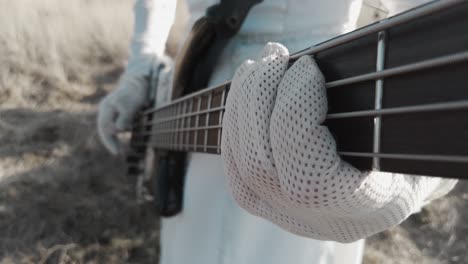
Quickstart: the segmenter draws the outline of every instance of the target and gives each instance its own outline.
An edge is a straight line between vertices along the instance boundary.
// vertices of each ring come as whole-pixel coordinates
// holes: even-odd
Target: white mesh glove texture
[[[245,62],[237,71],[233,79],[227,101],[223,123],[222,146],[222,153],[228,180],[232,194],[239,205],[251,213],[264,218],[293,233],[316,239],[349,242],[364,238],[400,223],[423,205],[433,192],[437,191],[439,196],[448,192],[456,182],[433,178],[381,172],[362,172],[341,160],[336,151],[335,141],[327,128],[321,125],[327,114],[327,104],[324,78],[314,61],[308,56],[302,57],[287,70],[289,55],[285,47],[276,43],[269,43],[258,60]],[[442,185],[446,186],[443,191],[437,188]]]
[[[124,74],[120,79],[118,87],[104,98],[100,103],[97,121],[98,131],[101,140],[104,145],[111,153],[115,155],[123,152],[122,147],[117,138],[117,134],[130,129],[134,115],[142,107],[146,100],[148,95],[148,89],[149,83],[148,79],[143,76],[128,74]]]

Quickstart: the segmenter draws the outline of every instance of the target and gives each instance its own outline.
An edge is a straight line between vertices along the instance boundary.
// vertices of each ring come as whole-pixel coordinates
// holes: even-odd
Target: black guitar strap
[[[240,29],[251,7],[263,1],[264,0],[222,0],[219,4],[209,7],[205,16],[196,21],[182,48],[177,56],[175,69],[173,89],[173,99],[200,89],[206,87],[218,59],[221,53],[230,40]]]
[[[214,68],[223,50],[230,40],[239,30],[251,7],[258,3],[262,2],[262,0],[221,0],[219,4],[213,6],[208,9],[205,16],[196,21],[185,43],[177,56],[174,77],[172,99],[194,92],[207,86]],[[182,210],[184,182],[186,159],[186,153],[174,151],[158,151],[158,169],[156,177],[154,180],[154,193],[156,197],[157,206],[161,216],[169,217],[177,214]]]

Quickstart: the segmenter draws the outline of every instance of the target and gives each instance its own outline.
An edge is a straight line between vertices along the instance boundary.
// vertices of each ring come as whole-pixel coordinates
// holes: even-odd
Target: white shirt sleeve
[[[164,55],[165,47],[170,30],[175,18],[176,5],[177,1],[169,0],[136,0],[134,7],[134,24],[133,35],[131,41],[131,49],[129,61],[127,66],[126,73],[146,76],[149,74],[153,60]]]

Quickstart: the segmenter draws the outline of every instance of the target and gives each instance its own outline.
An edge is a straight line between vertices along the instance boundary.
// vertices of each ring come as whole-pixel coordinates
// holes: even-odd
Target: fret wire
[[[179,113],[179,104],[175,104],[177,105],[174,105],[174,115],[176,115],[176,117]],[[177,142],[177,133],[174,133],[172,136],[172,141],[175,145]],[[175,120],[174,122],[173,120],[174,125],[175,126],[173,126],[176,131],[177,129],[177,125],[179,124],[177,124],[179,120]]]
[[[166,125],[168,124],[161,124],[160,127],[162,129],[166,129]],[[164,110],[162,113],[162,115],[166,116],[166,112],[168,111]],[[161,137],[161,139],[163,139],[166,143],[167,139],[165,137]]]
[[[169,114],[170,116],[174,116],[175,115],[174,110],[174,105],[170,108],[169,109]],[[169,129],[175,129],[174,125],[176,120],[173,121],[168,124],[169,125]],[[173,143],[173,134],[171,133],[168,138],[169,142],[171,142],[172,145]]]
[[[170,124],[171,124],[169,121],[167,124],[166,122],[163,126],[164,129],[170,129]],[[164,111],[166,112],[165,114],[166,116],[170,116],[170,112],[171,108],[168,108]],[[170,137],[171,136],[167,135],[164,137],[166,142],[170,142],[170,138],[169,140]]]
[[[419,71],[437,67],[444,66],[449,64],[463,62],[468,60],[468,51],[463,52],[459,52],[454,54],[442,56],[434,59],[425,60],[418,62],[408,64],[391,68],[378,72],[373,72],[351,77],[326,83],[326,88],[332,88],[356,83],[361,82],[374,80],[403,74],[407,74],[415,71]]]
[[[187,101],[183,101],[182,104],[183,102],[183,109],[182,113],[185,113],[187,109],[186,110],[187,106]],[[183,144],[183,133],[182,131],[179,135],[179,143],[182,144]],[[186,128],[185,127],[185,118],[182,118],[181,121],[181,125],[180,129]]]
[[[378,35],[377,54],[376,67],[376,71],[379,72],[384,70],[385,57],[385,53],[386,35],[385,31],[381,31]],[[379,153],[380,151],[381,131],[382,117],[378,116],[374,118],[373,145],[373,153]],[[375,110],[379,110],[382,109],[383,91],[383,85],[384,79],[377,79],[375,83]],[[380,170],[380,161],[379,157],[373,157],[373,169]]]
[[[212,100],[213,92],[210,92],[209,95],[207,105],[207,109],[211,109],[212,105]],[[207,146],[208,142],[208,129],[205,129],[204,133],[204,146]],[[206,118],[205,127],[208,127],[209,125],[210,115],[209,111],[206,115]],[[204,149],[206,152],[206,147]]]
[[[182,115],[185,115],[185,113],[189,112],[189,101],[184,101],[184,109]],[[185,140],[185,135],[184,131],[181,131],[180,136],[180,144],[184,144]],[[187,121],[186,118],[183,118],[181,119],[183,124],[180,129],[184,129],[187,125]]]
[[[161,124],[161,127],[164,129],[166,129],[167,123],[165,124]],[[164,116],[167,116],[167,109],[165,109],[162,114],[164,114]],[[164,138],[164,141],[167,142],[167,138],[165,137],[161,137]]]
[[[443,162],[464,163],[468,163],[468,156],[448,155],[442,155],[420,154],[414,154],[392,153],[382,153],[360,152],[338,152],[338,154],[344,156],[359,157],[370,158],[377,157],[385,159],[396,159],[411,160],[428,161]]]
[[[189,132],[186,132],[186,137],[185,135],[186,143],[183,142],[182,145],[184,145],[188,146],[190,141],[189,142],[190,136],[189,138],[190,134]],[[190,98],[189,111],[192,111],[195,97]],[[191,125],[191,119],[190,117],[187,121],[188,124],[187,125],[188,129]],[[189,149],[189,147],[187,147],[187,152]]]
[[[164,125],[164,129],[171,129],[172,122],[168,122]],[[172,107],[166,109],[166,116],[170,116],[172,115],[171,113]],[[171,142],[170,137],[170,135],[168,135],[167,134],[166,139],[167,142]]]
[[[163,124],[163,129],[170,129],[169,124],[170,126],[170,122],[166,122],[168,123]],[[170,116],[169,111],[172,108],[167,108],[165,111],[165,116]],[[165,141],[166,142],[170,142],[168,138],[168,135],[166,135],[165,137],[164,135]]]
[[[176,143],[177,134],[173,134],[172,137],[173,138],[172,141],[175,145],[177,142]],[[174,111],[174,115],[176,116],[178,115],[177,108],[178,104],[177,104],[173,107],[175,108]],[[177,121],[179,120],[174,120],[176,121],[173,121],[174,126],[172,127],[175,129],[177,129]]]
[[[178,103],[177,106],[177,108],[176,115],[180,115],[182,110],[182,103]],[[179,132],[175,133],[175,144],[178,144],[179,142]],[[180,129],[180,125],[181,121],[182,120],[178,119],[176,121],[176,130],[179,129]]]
[[[462,101],[428,104],[413,106],[405,106],[401,107],[389,108],[378,110],[368,110],[348,112],[328,114],[327,119],[351,118],[362,117],[382,116],[387,115],[418,113],[438,111],[448,111],[455,110],[468,109],[468,100],[460,100]]]
[[[155,129],[157,128],[161,128],[161,125],[154,125]],[[157,112],[155,113],[160,115],[157,116],[161,116],[162,115],[162,111],[161,113]],[[154,119],[153,118],[153,120],[154,120]],[[162,139],[161,138],[161,140],[162,140]]]
[[[222,128],[218,130],[217,144],[218,146],[217,153],[221,153],[221,136]],[[223,108],[225,107],[225,103],[226,91],[228,86],[225,86],[222,92],[221,99],[221,104],[220,104]],[[223,117],[223,113],[224,112],[220,111],[219,116],[219,123],[220,127],[222,125]]]
[[[196,150],[196,146],[198,141],[198,130],[195,130],[194,133],[194,141],[193,139],[194,145],[194,150]],[[197,113],[199,113],[201,109],[202,96],[199,96],[198,98]],[[196,129],[199,125],[199,119],[200,115],[196,115],[195,118],[195,127]]]

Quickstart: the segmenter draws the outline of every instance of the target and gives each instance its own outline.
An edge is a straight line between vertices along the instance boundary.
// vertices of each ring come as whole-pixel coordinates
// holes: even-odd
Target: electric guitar
[[[313,56],[324,74],[328,91],[329,112],[325,124],[335,137],[339,153],[342,158],[361,170],[372,170],[463,179],[468,179],[468,1],[458,0],[441,0],[417,8],[311,47],[291,56],[291,64],[302,55]],[[230,81],[173,100],[164,106],[144,108],[135,120],[132,131],[131,152],[128,158],[130,173],[152,173],[156,170],[154,161],[169,153],[201,152],[220,154],[221,135],[224,106],[229,93]]]

